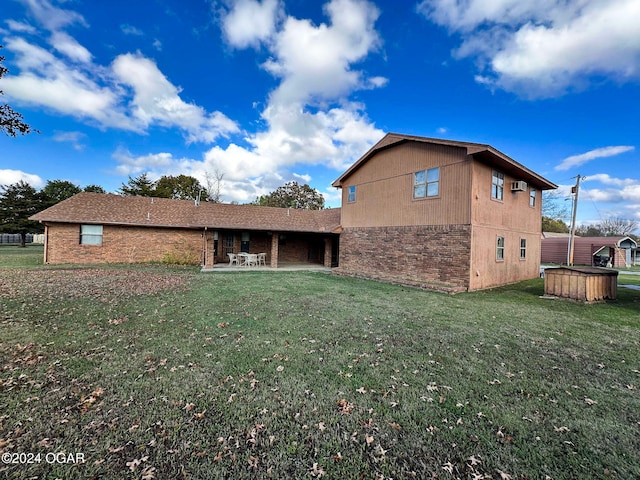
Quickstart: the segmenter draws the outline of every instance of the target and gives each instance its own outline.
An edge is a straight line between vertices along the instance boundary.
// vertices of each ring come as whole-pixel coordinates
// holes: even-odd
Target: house
[[[267,254],[267,260],[272,267],[291,262],[317,263],[329,266],[336,262],[340,209],[314,211],[244,205],[220,204],[148,197],[128,197],[112,194],[103,194],[82,192],[31,217],[45,224],[45,246],[44,261],[48,264],[75,263],[142,262],[176,260],[212,267],[214,263],[228,261],[228,253],[246,252]]]
[[[573,262],[576,265],[599,266],[627,267],[635,264],[637,253],[637,243],[628,236],[596,237],[583,237],[575,236]],[[542,239],[541,252],[541,259],[542,263],[561,264],[566,264],[568,256],[570,237],[549,237]]]
[[[215,204],[144,197],[126,197],[110,194],[81,193],[31,217],[45,224],[45,263],[136,262],[186,258],[211,268],[215,263],[228,261],[227,254],[245,251],[253,253],[266,252],[270,266],[277,267],[287,262],[314,262],[333,267],[336,273],[366,277],[451,292],[482,289],[537,277],[539,273],[541,232],[541,203],[543,190],[557,188],[554,184],[488,145],[388,133],[332,184],[342,190],[342,208],[314,211],[242,205]]]
[[[342,204],[339,266],[336,272],[416,285],[450,292],[483,289],[539,276],[542,190],[558,188],[554,184],[489,145],[443,140],[389,133],[376,144],[332,184],[342,190]]]

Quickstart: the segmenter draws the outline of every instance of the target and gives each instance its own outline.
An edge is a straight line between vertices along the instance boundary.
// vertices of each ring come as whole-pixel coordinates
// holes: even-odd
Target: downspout
[[[202,267],[206,269],[207,255],[207,228],[205,225],[203,233],[203,248],[202,263]]]
[[[48,264],[48,256],[49,258],[48,251],[48,227],[49,226],[45,225],[44,238],[44,258],[43,260],[45,265]]]

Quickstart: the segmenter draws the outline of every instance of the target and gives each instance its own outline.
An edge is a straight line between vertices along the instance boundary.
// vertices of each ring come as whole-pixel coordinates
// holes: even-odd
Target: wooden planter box
[[[600,301],[608,299],[616,299],[617,295],[617,281],[618,271],[614,270],[594,267],[559,267],[557,268],[547,268],[544,272],[544,291],[545,295],[549,295],[589,302]]]

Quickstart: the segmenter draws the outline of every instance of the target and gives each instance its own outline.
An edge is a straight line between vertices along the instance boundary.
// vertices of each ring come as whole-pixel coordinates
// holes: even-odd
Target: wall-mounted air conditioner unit
[[[511,191],[526,191],[527,187],[527,183],[526,182],[521,180],[521,181],[512,182],[511,187]]]

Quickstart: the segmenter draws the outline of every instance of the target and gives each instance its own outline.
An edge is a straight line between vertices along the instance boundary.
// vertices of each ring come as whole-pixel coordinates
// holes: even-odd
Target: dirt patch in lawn
[[[115,298],[129,298],[135,296],[156,294],[168,290],[185,290],[191,276],[182,274],[163,273],[129,270],[77,269],[43,270],[17,269],[8,269],[3,271],[0,277],[0,298],[10,299],[17,298],[28,298],[35,300],[54,297],[72,299],[87,298],[107,302]]]

